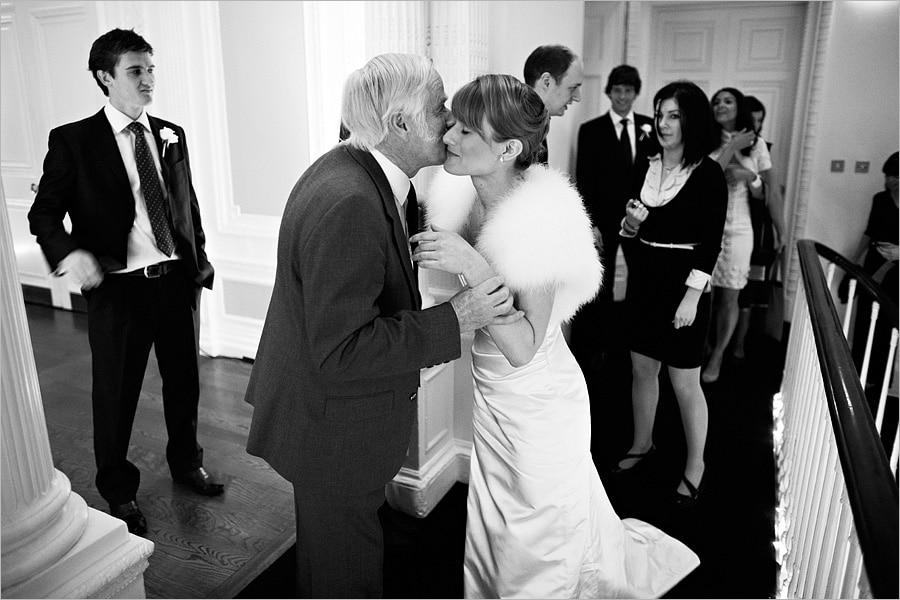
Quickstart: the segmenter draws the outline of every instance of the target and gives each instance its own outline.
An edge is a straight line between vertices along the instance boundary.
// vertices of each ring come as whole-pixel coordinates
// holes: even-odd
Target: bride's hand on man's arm
[[[410,242],[416,247],[411,257],[421,268],[441,270],[449,273],[462,275],[469,286],[474,287],[496,274],[485,259],[469,243],[456,233],[431,225],[428,229],[411,237]]]

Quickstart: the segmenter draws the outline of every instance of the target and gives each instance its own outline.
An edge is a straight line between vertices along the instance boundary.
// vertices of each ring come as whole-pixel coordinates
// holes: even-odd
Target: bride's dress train
[[[590,454],[590,413],[586,382],[558,327],[553,328],[530,365],[518,369],[511,367],[488,334],[478,331],[473,347],[473,369],[476,385],[474,415],[474,448],[471,464],[465,561],[465,597],[579,598],[659,597],[700,564],[696,555],[682,543],[649,524],[633,519],[619,520],[608,499]]]

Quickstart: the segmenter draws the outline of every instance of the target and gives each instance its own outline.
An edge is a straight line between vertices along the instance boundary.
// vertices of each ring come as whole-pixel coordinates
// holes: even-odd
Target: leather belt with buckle
[[[179,260],[172,260],[150,265],[143,268],[128,272],[123,274],[127,275],[143,277],[149,279],[159,278],[174,270],[179,264]]]

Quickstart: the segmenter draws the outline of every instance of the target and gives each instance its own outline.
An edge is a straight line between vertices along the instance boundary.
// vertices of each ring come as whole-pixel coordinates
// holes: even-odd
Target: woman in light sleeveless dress
[[[477,331],[472,349],[475,403],[464,573],[465,597],[575,598],[654,597],[662,595],[700,563],[696,555],[682,543],[649,524],[633,519],[620,520],[611,506],[590,455],[590,408],[586,382],[560,331],[560,325],[596,294],[602,275],[588,217],[579,194],[564,175],[533,162],[547,129],[548,115],[535,91],[508,75],[486,75],[466,85],[454,96],[452,108],[458,121],[443,138],[449,149],[445,171],[462,177],[439,176],[425,202],[430,228],[412,238],[418,266],[459,274],[462,282],[474,285],[497,273],[516,295],[517,306],[526,316],[515,324],[490,327]]]
[[[725,352],[734,334],[739,318],[739,294],[748,283],[753,247],[753,232],[750,208],[750,201],[764,201],[763,181],[759,174],[772,168],[772,163],[766,144],[754,134],[752,115],[741,92],[733,88],[722,88],[714,94],[710,103],[722,144],[709,156],[723,167],[728,185],[728,197],[726,221],[721,244],[722,249],[712,274],[713,301],[715,318],[714,337],[709,358],[701,376],[703,383],[712,383],[718,380]]]

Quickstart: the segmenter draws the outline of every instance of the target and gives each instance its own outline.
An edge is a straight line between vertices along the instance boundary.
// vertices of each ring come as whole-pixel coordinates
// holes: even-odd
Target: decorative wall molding
[[[38,58],[36,68],[40,71],[40,75],[37,79],[37,86],[39,90],[39,98],[35,100],[42,108],[45,125],[55,124],[58,119],[53,106],[52,99],[54,98],[53,91],[49,86],[51,82],[50,68],[47,62],[49,53],[48,46],[54,42],[45,35],[47,26],[61,23],[85,21],[86,11],[83,4],[29,9],[29,22],[32,40],[36,50]]]
[[[391,506],[408,514],[421,518],[426,517],[450,489],[458,482],[468,483],[472,445],[469,441],[454,439],[452,443],[443,446],[441,451],[419,469],[404,467],[386,488],[387,499]]]
[[[12,59],[8,56],[4,57],[4,68],[12,71],[6,73],[7,82],[13,90],[9,97],[14,100],[15,106],[8,109],[17,111],[17,118],[14,123],[10,125],[21,129],[18,136],[18,142],[22,145],[14,149],[15,153],[11,158],[6,151],[2,157],[2,167],[5,172],[18,174],[24,177],[29,177],[34,173],[37,163],[33,133],[30,129],[30,119],[26,118],[27,108],[27,100],[25,78],[19,46],[18,32],[15,26],[16,17],[14,13],[3,12],[0,16],[0,29],[4,38],[3,51],[12,54]],[[11,8],[4,4],[1,10],[5,11]],[[9,203],[17,202],[15,198],[10,198]],[[12,191],[20,194],[22,190]]]
[[[795,242],[805,237],[806,226],[813,166],[812,162],[820,126],[819,114],[822,100],[823,77],[833,19],[833,1],[808,3],[800,72],[794,114],[805,118],[794,118],[786,198],[794,198],[786,207],[788,217],[783,266],[788,270],[783,282],[784,296],[784,314],[786,322],[790,320],[801,276]]]
[[[336,143],[339,129],[341,97],[344,81],[352,71],[361,67],[368,58],[365,45],[368,3],[358,2],[333,2],[309,1],[304,3],[304,33],[306,68],[309,89],[317,92],[308,96],[309,153],[312,160],[320,156]]]

